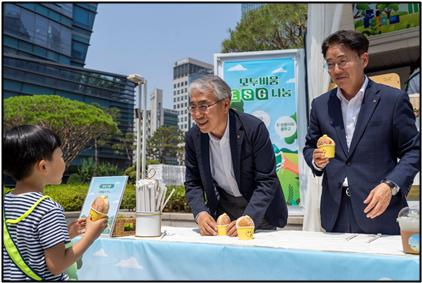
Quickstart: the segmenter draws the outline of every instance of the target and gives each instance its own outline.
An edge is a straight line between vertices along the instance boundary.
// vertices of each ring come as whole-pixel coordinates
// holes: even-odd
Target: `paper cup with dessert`
[[[334,158],[335,154],[335,142],[329,137],[325,134],[319,138],[317,142],[317,148],[321,149],[324,151],[325,157],[330,158]]]
[[[236,226],[238,237],[241,240],[251,240],[253,239],[254,229],[254,222],[252,218],[247,215],[240,217],[236,220]]]
[[[107,214],[109,210],[109,204],[108,197],[106,196],[97,196],[92,203],[89,214],[90,214],[90,218],[92,221],[96,221],[103,218],[107,217]]]
[[[217,219],[217,232],[218,236],[226,236],[227,234],[227,229],[228,223],[229,225],[231,221],[229,217],[226,213],[222,213]]]

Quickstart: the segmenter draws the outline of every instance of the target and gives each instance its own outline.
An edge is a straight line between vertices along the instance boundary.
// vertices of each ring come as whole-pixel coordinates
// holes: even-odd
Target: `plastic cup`
[[[227,226],[229,225],[217,225],[217,232],[218,236],[226,236],[227,234]]]
[[[335,145],[329,144],[325,145],[323,145],[318,148],[322,149],[324,151],[325,157],[330,158],[334,158],[335,154]]]
[[[252,240],[253,238],[254,231],[254,227],[252,226],[250,227],[238,227],[237,230],[239,240]]]
[[[91,207],[90,210],[89,214],[92,221],[96,221],[101,219],[107,217],[107,214],[102,213],[98,211]]]
[[[403,249],[405,253],[416,254],[420,254],[420,234],[419,215],[419,211],[405,207],[400,212],[397,221],[399,223],[401,236],[402,240]]]

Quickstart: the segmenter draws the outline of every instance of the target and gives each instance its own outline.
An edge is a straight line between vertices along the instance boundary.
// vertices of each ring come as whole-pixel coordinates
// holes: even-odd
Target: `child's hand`
[[[71,239],[85,232],[86,222],[86,218],[81,218],[71,222],[68,226],[69,237],[71,238]]]
[[[108,221],[108,217],[103,218],[96,221],[92,221],[89,217],[86,220],[86,229],[85,236],[91,238],[91,239],[95,239],[99,237],[102,231],[107,227]]]

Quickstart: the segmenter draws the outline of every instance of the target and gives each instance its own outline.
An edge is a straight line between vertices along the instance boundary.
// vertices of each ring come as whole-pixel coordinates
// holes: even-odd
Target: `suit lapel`
[[[204,175],[206,180],[206,184],[203,184],[207,186],[207,187],[211,185],[212,187],[212,177],[210,167],[209,142],[209,138],[208,134],[203,134],[199,132],[201,142],[200,149],[200,153],[201,151],[200,157],[197,163],[203,166]]]
[[[329,105],[328,109],[329,109],[330,124],[335,128],[337,136],[337,142],[338,140],[343,151],[346,156],[348,155],[348,151],[345,131],[343,119],[340,99],[336,96],[336,89],[334,89],[331,93],[329,101]]]
[[[354,133],[352,139],[349,151],[349,154],[352,155],[364,132],[369,121],[381,98],[380,97],[376,86],[370,79],[368,83],[359,113]]]
[[[230,139],[230,147],[231,151],[233,168],[236,180],[240,191],[240,166],[241,150],[241,146],[243,139],[243,132],[241,129],[241,124],[233,110],[230,110],[229,113]]]
[[[229,134],[230,142],[230,146],[232,158],[233,168],[237,184],[238,184],[239,190],[241,190],[240,185],[240,169],[241,147],[244,135],[244,131],[242,129],[242,125],[238,117],[233,110],[229,110],[229,123],[230,129]],[[216,197],[217,202],[219,198],[219,194],[214,185],[213,179],[211,173],[210,165],[209,138],[208,134],[203,134],[199,132],[200,140],[200,154],[198,157],[198,163],[203,169],[205,180],[205,188],[213,192],[211,195]]]

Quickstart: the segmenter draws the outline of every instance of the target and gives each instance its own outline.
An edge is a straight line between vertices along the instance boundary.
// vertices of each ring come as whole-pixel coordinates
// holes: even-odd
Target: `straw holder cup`
[[[136,231],[135,235],[139,237],[157,237],[161,236],[161,212],[159,211],[157,212],[136,212]]]
[[[140,179],[136,185],[136,231],[135,235],[139,237],[161,237],[161,220],[162,210],[164,206],[164,201],[165,193],[167,189],[164,185],[159,183],[158,180],[150,179]]]

